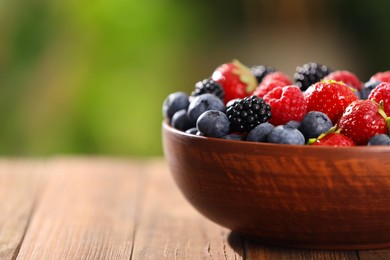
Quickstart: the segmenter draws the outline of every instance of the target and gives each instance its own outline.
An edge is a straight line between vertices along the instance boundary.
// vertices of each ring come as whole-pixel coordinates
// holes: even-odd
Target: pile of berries
[[[189,95],[183,92],[176,92],[169,95],[163,103],[163,115],[165,119],[172,127],[191,134],[209,137],[243,141],[276,143],[281,144],[306,145],[341,146],[370,145],[390,145],[390,107],[390,71],[376,73],[365,83],[361,82],[357,76],[350,71],[342,70],[332,70],[328,66],[311,62],[297,67],[294,76],[294,82],[285,74],[270,66],[258,65],[249,68],[235,60],[218,66],[210,77],[197,82],[193,92]]]

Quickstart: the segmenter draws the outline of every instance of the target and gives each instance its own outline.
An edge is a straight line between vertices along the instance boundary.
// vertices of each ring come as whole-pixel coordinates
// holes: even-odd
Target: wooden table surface
[[[0,159],[0,259],[163,259],[344,259],[390,259],[390,250],[344,251],[323,251],[291,249],[255,244],[206,219],[191,207],[177,189],[163,159],[150,159],[140,160],[124,158],[96,158],[92,157],[78,158],[57,157],[44,159]]]

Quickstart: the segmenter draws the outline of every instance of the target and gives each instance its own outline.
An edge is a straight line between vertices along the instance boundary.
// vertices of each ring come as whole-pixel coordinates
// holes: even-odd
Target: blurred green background
[[[93,154],[141,156],[161,156],[161,104],[169,93],[181,90],[190,93],[197,81],[208,77],[218,65],[236,58],[248,66],[263,64],[270,65],[292,76],[296,66],[311,61],[321,62],[335,69],[347,69],[357,74],[362,81],[366,81],[375,72],[390,69],[390,32],[387,27],[390,2],[361,1],[289,0],[263,1],[245,0],[240,1],[172,0],[130,0],[60,1],[38,0],[20,1],[2,0],[0,7],[0,154],[12,156],[42,156],[54,154]]]

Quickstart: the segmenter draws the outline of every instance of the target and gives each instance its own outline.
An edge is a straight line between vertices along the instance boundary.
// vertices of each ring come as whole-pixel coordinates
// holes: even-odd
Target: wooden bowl
[[[163,122],[163,146],[166,160],[176,183],[186,198],[198,211],[211,220],[243,235],[262,243],[290,247],[321,249],[369,249],[390,247],[390,146],[362,147],[331,147],[284,145],[227,140],[190,135],[174,129]]]

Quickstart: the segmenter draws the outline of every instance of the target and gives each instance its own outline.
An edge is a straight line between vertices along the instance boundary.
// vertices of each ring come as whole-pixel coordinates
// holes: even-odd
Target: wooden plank
[[[383,249],[381,250],[369,250],[359,251],[359,260],[386,260],[390,259],[390,249]]]
[[[91,159],[60,159],[52,161],[48,167],[46,184],[42,191],[40,200],[36,207],[34,214],[17,258],[18,259],[130,259],[134,233],[135,203],[137,190],[138,176],[143,176],[137,172],[141,169],[135,163],[117,160]]]
[[[173,182],[165,163],[161,160],[139,162],[129,160],[85,158],[62,159],[48,161],[8,160],[0,160],[0,259],[68,259],[294,259],[389,259],[389,250],[350,251],[324,251],[289,249],[255,244],[206,219],[193,209],[180,193]]]
[[[206,219],[193,209],[179,192],[174,183],[165,164],[159,160],[154,163],[149,162],[149,170],[150,177],[143,193],[139,219],[137,223],[135,244],[134,245],[133,259],[242,259],[242,247],[239,240],[231,243],[238,246],[236,250],[231,247],[227,239],[229,235],[230,231],[217,225]]]
[[[19,159],[8,160],[0,160],[0,259],[13,259],[18,252],[20,245],[22,242],[33,211],[35,201],[40,185],[41,171],[40,171],[42,163],[38,161],[18,160]]]
[[[133,257],[135,259],[277,259],[358,259],[355,251],[341,251],[305,250],[282,248],[260,245],[246,240],[240,236],[208,220],[195,211],[183,197],[175,186],[166,166],[156,163],[150,166],[150,181],[146,186],[142,197],[140,221],[138,222]]]
[[[262,245],[248,241],[245,241],[245,253],[246,259],[254,259],[277,260],[283,260],[292,259],[303,260],[316,259],[323,260],[352,260],[359,259],[356,251],[352,250],[348,251],[340,250],[310,250],[287,248],[268,246]]]

